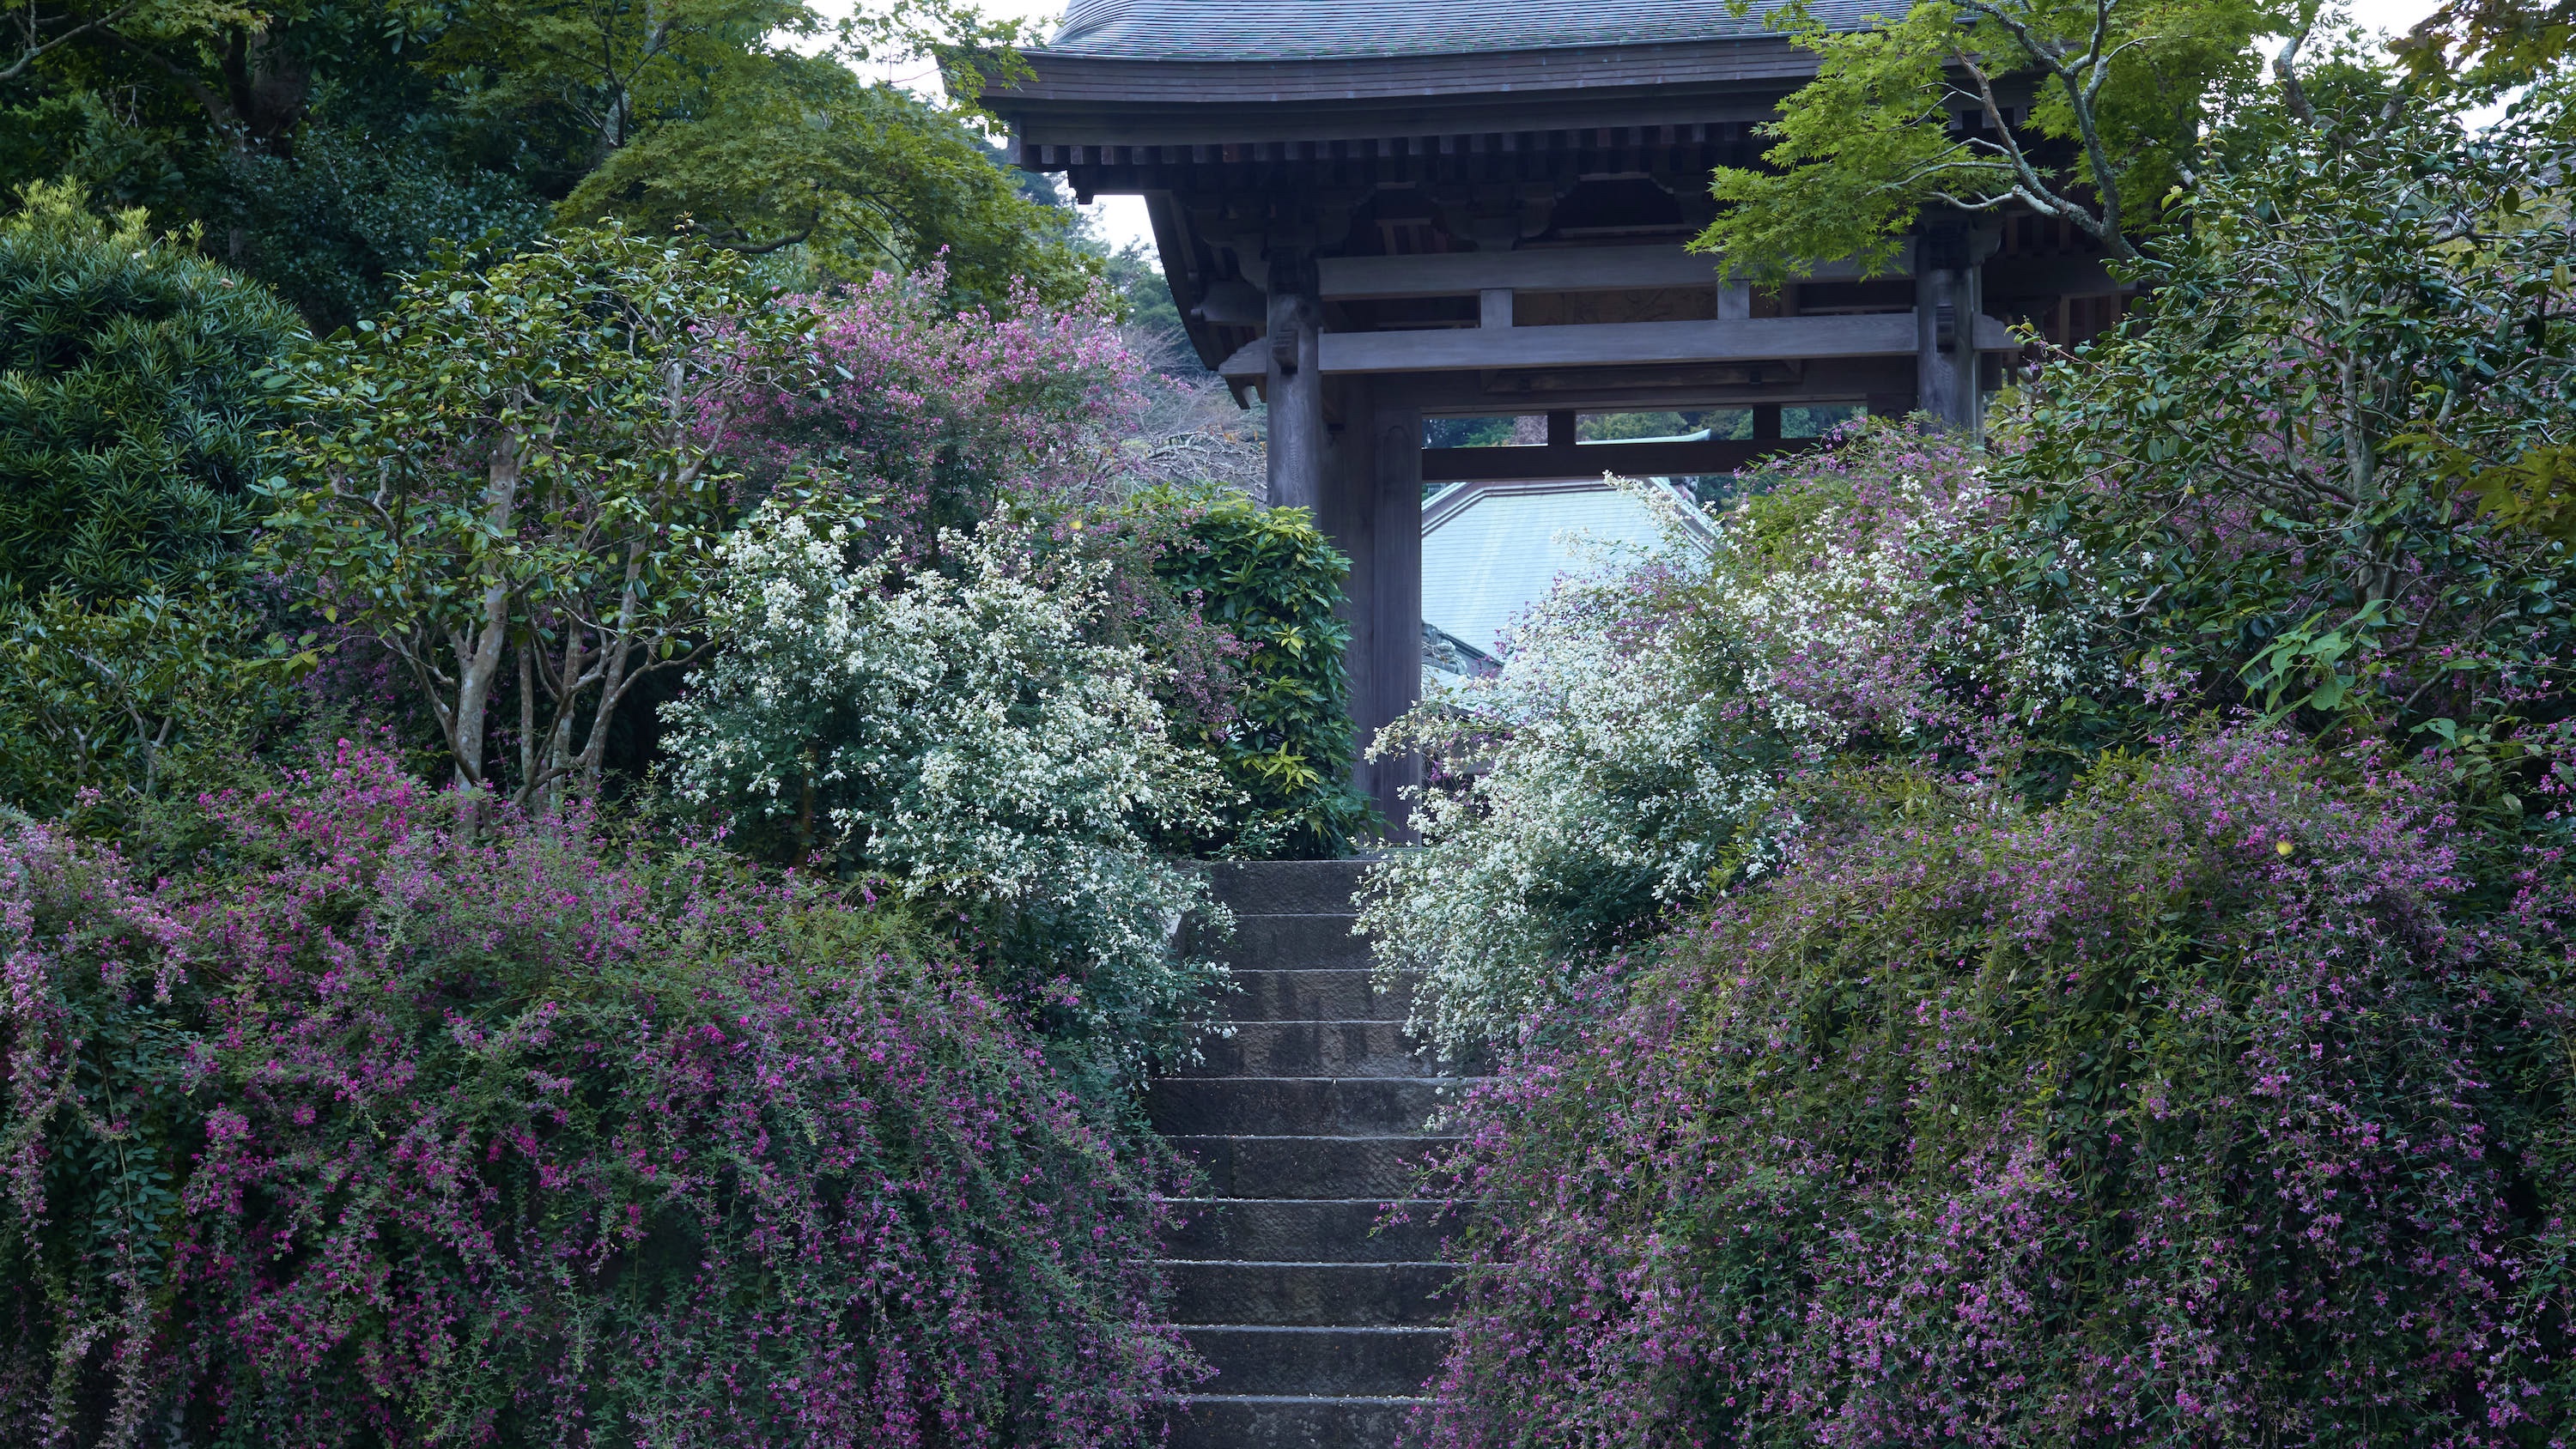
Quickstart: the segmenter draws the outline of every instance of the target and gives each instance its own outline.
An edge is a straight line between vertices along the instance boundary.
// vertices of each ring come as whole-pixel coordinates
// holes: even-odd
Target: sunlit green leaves
[[[1726,273],[1769,283],[1803,274],[1820,259],[1851,257],[1874,269],[1890,264],[1924,206],[1983,211],[2005,204],[2067,219],[2099,235],[2114,257],[2160,224],[2152,206],[2196,155],[2204,132],[2230,94],[2251,85],[2259,69],[2249,41],[2296,27],[2297,6],[2276,0],[2100,0],[2099,6],[2051,0],[1923,0],[1867,29],[1834,31],[1802,6],[1780,12],[1779,23],[1818,58],[1818,76],[1783,100],[1778,116],[1759,129],[1772,143],[1759,168],[1718,168],[1712,190],[1725,207],[1696,245],[1719,254]]]

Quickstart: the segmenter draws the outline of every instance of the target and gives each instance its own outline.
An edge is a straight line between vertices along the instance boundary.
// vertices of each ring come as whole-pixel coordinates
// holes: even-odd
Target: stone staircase
[[[1428,1221],[1431,1204],[1419,1204],[1411,1222],[1372,1232],[1384,1209],[1410,1192],[1414,1167],[1439,1140],[1421,1131],[1443,1092],[1460,1080],[1406,1044],[1404,998],[1375,991],[1365,942],[1351,935],[1359,862],[1274,862],[1216,866],[1215,888],[1239,918],[1230,958],[1240,993],[1228,1000],[1235,1035],[1206,1042],[1204,1065],[1153,1086],[1148,1106],[1156,1126],[1205,1171],[1210,1197],[1182,1205],[1190,1220],[1164,1244],[1177,1324],[1217,1373],[1170,1415],[1171,1449],[1386,1449],[1448,1345],[1433,1296],[1451,1276],[1438,1251],[1446,1225]]]

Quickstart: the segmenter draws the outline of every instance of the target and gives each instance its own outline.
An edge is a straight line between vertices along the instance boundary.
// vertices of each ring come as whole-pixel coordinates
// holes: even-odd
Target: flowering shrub
[[[1141,649],[1089,642],[1085,634],[1100,600],[1095,577],[1076,565],[1044,588],[1017,572],[1025,551],[998,525],[974,537],[944,534],[940,545],[963,577],[928,569],[899,574],[890,553],[850,563],[856,530],[821,507],[802,509],[767,504],[722,545],[724,582],[710,609],[729,647],[690,679],[688,695],[666,707],[674,788],[684,800],[713,811],[749,844],[794,859],[826,850],[848,871],[882,873],[913,897],[968,903],[997,913],[989,929],[1039,947],[1029,962],[1056,1023],[1131,1063],[1184,1051],[1205,1017],[1204,997],[1222,968],[1174,953],[1174,934],[1185,911],[1220,914],[1199,877],[1154,859],[1147,832],[1203,822],[1221,789],[1205,757],[1175,741],[1151,692],[1152,671]]]
[[[1804,856],[1663,942],[1661,962],[1621,989],[1600,989],[1590,1026],[1528,1051],[1469,1104],[1448,1190],[1477,1202],[1458,1342],[1419,1430],[1431,1445],[2557,1444],[2576,1407],[2570,1363],[2571,1001],[2560,928],[2567,896],[2536,875],[2516,917],[2476,927],[2453,915],[2462,882],[2440,796],[2364,754],[2325,760],[2284,736],[2240,731],[2097,767],[2055,809],[2014,809],[2009,791],[1879,767],[1854,776],[1849,793],[1811,792]]]
[[[1050,308],[1025,295],[999,311],[946,311],[936,272],[909,279],[881,276],[856,291],[795,300],[807,322],[794,371],[810,384],[773,391],[733,435],[755,487],[857,499],[866,525],[848,536],[854,552],[886,551],[905,568],[941,567],[942,538],[1005,520],[1027,555],[1014,566],[1045,586],[1083,574],[1085,635],[1096,643],[1139,646],[1155,663],[1150,689],[1175,731],[1206,743],[1242,801],[1225,808],[1217,831],[1163,840],[1189,852],[1329,854],[1346,850],[1366,808],[1347,784],[1349,722],[1330,616],[1346,566],[1312,527],[1209,483],[1204,474],[1234,465],[1181,446],[1177,428],[1208,432],[1210,399],[1193,394],[1186,418],[1173,415],[1174,383],[1152,375],[1101,305]]]
[[[1375,746],[1422,749],[1435,769],[1414,821],[1426,847],[1376,867],[1363,920],[1388,968],[1420,970],[1416,1022],[1445,1042],[1508,1034],[1521,1016],[1556,1000],[1587,959],[1777,856],[1767,821],[1783,781],[1848,752],[1979,751],[2013,713],[2035,710],[2074,681],[2085,612],[1961,598],[1932,573],[1945,551],[1988,522],[1995,503],[1970,452],[1952,442],[1883,429],[1801,462],[1774,487],[1721,518],[1714,549],[1676,527],[1649,553],[1605,553],[1535,606],[1511,633],[1500,673],[1434,694]]]
[[[1348,777],[1354,748],[1345,660],[1349,631],[1337,616],[1349,564],[1303,509],[1266,508],[1237,490],[1204,484],[1148,486],[1112,503],[1018,510],[1032,551],[1028,577],[1045,585],[1094,579],[1102,597],[1087,631],[1100,640],[1144,647],[1155,665],[1154,692],[1175,731],[1206,750],[1235,798],[1219,802],[1215,828],[1168,833],[1161,843],[1172,853],[1247,858],[1329,858],[1346,854],[1375,817]]]
[[[1121,442],[1144,410],[1143,364],[1125,345],[1106,305],[1052,308],[1025,294],[997,312],[944,306],[944,274],[935,266],[915,276],[879,274],[859,289],[792,299],[785,304],[804,326],[790,387],[769,390],[729,435],[757,487],[826,478],[843,494],[866,500],[871,544],[917,559],[936,551],[942,530],[973,530],[1003,502],[1077,501],[1105,497],[1115,485]]]
[[[0,1049],[6,1064],[0,1220],[0,1399],[9,1443],[417,1443],[1083,1445],[1128,1441],[1185,1358],[1153,1321],[1156,1181],[1085,1122],[1032,1045],[968,974],[918,959],[898,918],[848,907],[806,883],[758,884],[708,851],[655,856],[613,843],[575,815],[534,823],[506,810],[468,839],[453,830],[454,796],[433,794],[371,748],[348,746],[263,791],[206,799],[192,876],[147,885],[118,853],[19,819],[0,828]]]

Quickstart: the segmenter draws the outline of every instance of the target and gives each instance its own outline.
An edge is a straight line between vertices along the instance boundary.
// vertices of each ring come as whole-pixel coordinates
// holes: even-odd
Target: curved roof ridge
[[[1764,17],[1773,6],[1757,2],[1758,12],[1738,19],[1725,0],[1339,0],[1072,0],[1047,53],[1104,58],[1217,61],[1299,60],[1540,50],[1748,37],[1768,33]],[[1865,14],[1889,8],[1863,0],[1816,0],[1816,13],[1837,27],[1860,24]]]

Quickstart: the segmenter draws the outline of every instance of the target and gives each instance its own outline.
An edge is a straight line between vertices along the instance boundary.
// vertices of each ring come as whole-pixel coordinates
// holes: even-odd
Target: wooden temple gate
[[[1164,270],[1201,358],[1268,411],[1270,501],[1307,507],[1351,557],[1352,706],[1363,739],[1416,701],[1420,676],[1420,499],[1425,482],[1728,473],[1779,447],[1783,405],[1858,404],[1879,415],[1925,411],[1966,430],[2018,344],[2003,318],[2024,318],[2067,343],[2116,319],[2120,292],[2087,239],[2035,217],[1932,219],[1876,277],[1824,258],[1797,284],[1763,290],[1716,282],[1716,260],[1683,247],[1712,217],[1710,169],[1755,164],[1778,99],[1814,75],[1813,57],[1712,0],[1076,0],[1055,42],[986,100],[1011,123],[1017,164],[1065,176],[1081,200],[1116,192],[1145,198]],[[1583,413],[1750,408],[1751,441],[1576,444],[1574,423]],[[1545,444],[1427,449],[1425,418],[1545,414]],[[1362,773],[1391,822],[1418,766],[1394,761]]]

